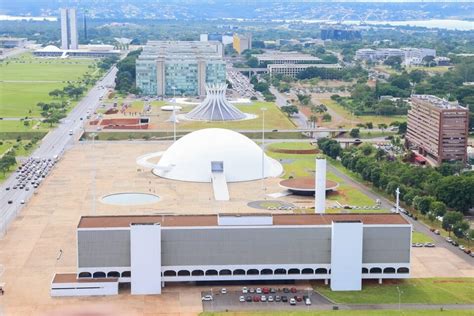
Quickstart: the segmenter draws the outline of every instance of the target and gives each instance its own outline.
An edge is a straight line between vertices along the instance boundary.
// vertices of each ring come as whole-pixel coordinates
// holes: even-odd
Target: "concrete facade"
[[[60,8],[61,30],[61,48],[64,50],[72,49],[77,50],[78,48],[78,39],[77,22],[76,9]]]
[[[154,251],[157,242],[161,250],[161,265],[154,264],[156,271],[141,267],[140,279],[149,276],[148,282],[153,283],[150,294],[157,292],[160,276],[162,282],[255,280],[292,280],[337,279],[334,290],[355,289],[362,279],[405,278],[410,276],[411,225],[404,221],[399,215],[375,214],[382,221],[363,224],[368,218],[357,214],[340,216],[332,214],[278,215],[226,215],[161,216],[155,217],[140,216],[118,217],[83,217],[77,229],[78,251],[78,278],[109,277],[118,277],[119,282],[134,282],[134,260],[141,257],[144,261],[147,251]],[[137,257],[134,251],[134,226],[126,225],[130,221],[136,223],[161,223],[161,240],[151,239],[142,234],[143,239],[135,239],[144,246]],[[359,226],[338,224],[340,218],[345,222],[357,222]],[[120,225],[114,225],[113,221],[120,221]],[[348,263],[352,269],[344,268]]]
[[[456,103],[446,101],[437,97],[428,95],[412,95],[411,100],[411,107],[408,112],[408,116],[406,140],[408,147],[417,150],[420,154],[432,158],[439,164],[444,161],[459,161],[466,162],[467,158],[467,147],[469,120],[469,113],[468,109],[460,106]]]

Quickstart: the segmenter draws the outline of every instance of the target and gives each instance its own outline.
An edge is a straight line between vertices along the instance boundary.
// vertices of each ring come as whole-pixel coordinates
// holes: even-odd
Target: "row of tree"
[[[140,54],[142,50],[140,49],[135,51],[130,52],[124,59],[117,63],[118,72],[115,80],[116,86],[116,90],[124,94],[128,93],[135,94],[140,94],[140,89],[136,87],[136,60]]]
[[[437,168],[426,167],[422,168],[405,163],[396,159],[389,159],[385,151],[375,148],[369,144],[344,150],[340,146],[335,140],[324,138],[318,140],[318,147],[327,155],[333,158],[340,157],[342,165],[348,169],[359,174],[365,181],[369,181],[377,188],[382,190],[395,197],[396,188],[400,188],[400,199],[406,204],[413,207],[433,219],[439,216],[444,217],[448,215],[447,219],[443,223],[443,227],[449,231],[453,231],[459,237],[465,236],[467,232],[465,223],[461,220],[455,220],[463,217],[463,213],[468,212],[470,208],[474,207],[474,172],[454,173],[459,171],[459,168],[452,168],[444,164]],[[451,211],[460,215],[452,215]]]
[[[7,152],[0,158],[0,170],[3,174],[4,176],[10,169],[10,168],[16,165],[16,161],[15,154],[14,150],[11,150]]]

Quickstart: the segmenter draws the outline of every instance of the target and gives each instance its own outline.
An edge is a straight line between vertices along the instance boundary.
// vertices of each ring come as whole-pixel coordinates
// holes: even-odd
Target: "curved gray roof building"
[[[201,104],[185,115],[186,118],[190,120],[209,121],[220,121],[241,120],[246,118],[246,115],[228,102],[225,96],[227,85],[225,84],[217,84],[206,86],[206,92],[207,94],[205,100]]]

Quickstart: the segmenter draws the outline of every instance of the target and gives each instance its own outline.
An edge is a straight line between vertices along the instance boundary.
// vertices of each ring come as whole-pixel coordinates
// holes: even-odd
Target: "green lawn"
[[[29,121],[29,125],[25,126],[23,121],[19,121],[15,120],[16,121],[4,120],[0,120],[0,132],[24,132],[43,131],[47,131],[49,125],[45,125],[44,123],[39,123],[39,120],[33,120]]]
[[[269,150],[265,153],[271,157],[281,162],[285,172],[281,177],[287,179],[290,177],[314,177],[315,165],[315,154],[296,154],[276,153]],[[347,184],[340,178],[331,172],[327,172],[327,179],[340,183],[337,192],[328,194],[326,199],[333,201],[338,201],[341,205],[364,206],[372,206],[376,202],[355,188]],[[300,149],[307,149],[314,148],[309,143],[279,143],[271,144],[271,148]],[[385,210],[343,210],[347,212],[380,212]],[[337,213],[341,212],[341,209],[328,209],[328,212],[333,213]]]
[[[7,59],[0,63],[0,117],[23,117],[25,116],[36,117],[40,116],[39,110],[36,105],[39,102],[49,102],[54,100],[47,94],[54,89],[60,89],[67,85],[67,81],[75,81],[79,79],[86,73],[93,75],[98,75],[97,70],[94,65],[96,61],[93,59],[54,59],[34,58],[29,54],[25,54],[17,58]]]
[[[403,122],[407,119],[405,115],[383,116],[375,115],[353,116],[347,109],[340,105],[332,99],[322,99],[321,102],[333,110],[338,114],[342,116],[347,120],[351,121],[354,128],[358,123],[366,124],[364,123],[372,122],[375,128],[377,128],[377,124],[381,124],[383,123],[388,125],[395,121]],[[345,127],[350,127],[349,125]]]
[[[180,129],[197,129],[214,127],[230,129],[254,130],[258,130],[262,128],[262,113],[261,108],[264,107],[268,110],[265,111],[265,129],[295,129],[295,126],[292,122],[274,103],[266,102],[255,102],[248,105],[236,105],[237,108],[246,113],[258,115],[257,118],[248,120],[232,122],[210,122],[180,121]]]
[[[416,231],[412,233],[412,243],[422,243],[433,242],[433,239],[430,237],[420,232],[416,232]]]
[[[237,312],[203,312],[198,315],[203,316],[336,316],[381,316],[466,316],[474,314],[472,311],[466,310],[445,310],[441,311],[437,310],[363,310],[350,310],[324,311],[317,310],[313,311],[259,311]],[[259,307],[256,307],[257,310]]]
[[[316,149],[314,145],[310,144],[309,140],[308,142],[293,142],[273,143],[269,144],[267,148],[270,150],[273,149],[282,149],[299,150],[303,150]]]
[[[362,291],[331,291],[328,285],[315,285],[316,290],[331,300],[337,303],[348,304],[398,304],[399,299],[397,286],[401,292],[401,303],[447,304],[474,304],[474,278],[427,278],[423,279],[410,279],[388,282],[380,285],[375,282],[365,282]]]

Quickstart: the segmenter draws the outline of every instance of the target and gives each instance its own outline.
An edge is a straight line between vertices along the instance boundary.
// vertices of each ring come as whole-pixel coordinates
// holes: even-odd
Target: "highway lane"
[[[63,154],[80,136],[83,130],[83,124],[88,112],[94,112],[99,105],[100,99],[107,93],[107,88],[114,85],[117,70],[115,67],[107,73],[96,84],[68,115],[65,119],[62,120],[56,128],[48,133],[42,140],[38,148],[32,153],[30,157],[52,159],[56,157],[60,158]],[[23,200],[27,202],[33,196],[35,189],[31,186],[29,191],[22,189],[11,189],[17,182],[17,173],[13,172],[4,182],[0,187],[0,239],[6,232],[9,225],[16,217],[20,212],[23,206],[19,201]],[[5,189],[10,186],[10,191]],[[8,204],[10,200],[14,203]]]
[[[301,111],[296,114],[292,115],[291,119],[294,121],[299,128],[307,129],[308,127],[308,119]],[[269,89],[270,91],[276,98],[275,103],[280,107],[288,105],[287,102],[287,98],[282,95],[275,87],[271,86]]]

